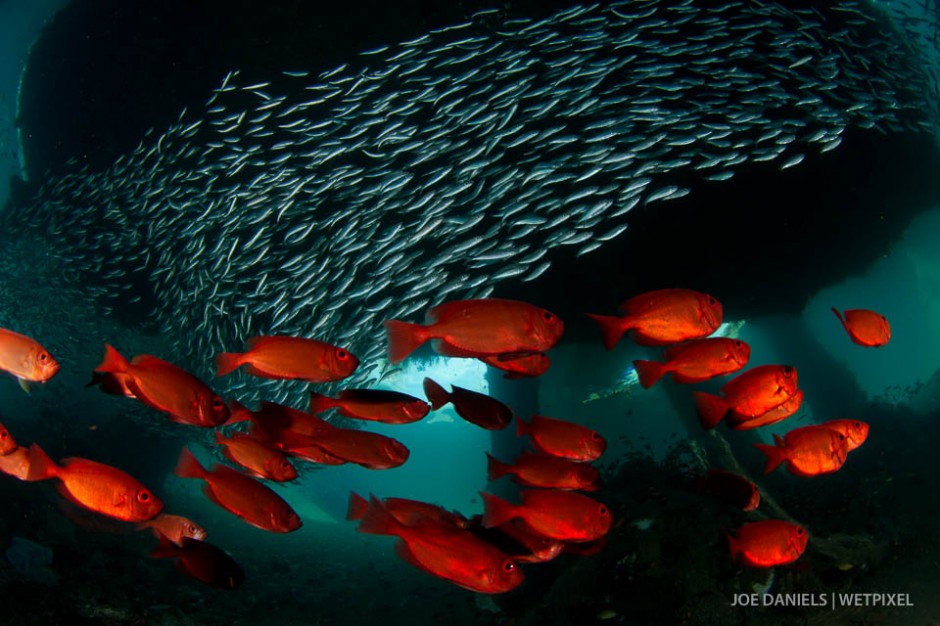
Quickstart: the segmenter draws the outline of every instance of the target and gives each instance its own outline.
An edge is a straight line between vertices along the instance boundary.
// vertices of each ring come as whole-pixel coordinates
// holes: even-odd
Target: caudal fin
[[[516,421],[517,426],[516,431],[517,437],[521,437],[526,435],[531,432],[530,423],[524,422],[521,416],[517,416]]]
[[[348,520],[357,520],[362,519],[369,505],[367,500],[354,492],[350,492],[348,507],[346,518]]]
[[[59,466],[54,463],[51,458],[35,443],[30,446],[28,459],[29,467],[25,481],[33,482],[52,478],[56,477]]]
[[[484,512],[482,520],[483,527],[490,528],[504,524],[510,521],[516,516],[515,507],[511,503],[496,496],[485,492],[480,492],[484,505]]]
[[[831,307],[831,309],[834,314],[843,326],[845,326],[845,321],[842,315],[835,307]]]
[[[207,472],[200,464],[193,454],[187,448],[183,448],[182,452],[175,471],[175,474],[180,477],[191,478],[204,478]]]
[[[224,376],[232,372],[242,365],[243,363],[242,359],[243,355],[239,353],[232,353],[222,352],[216,356],[217,377]]]
[[[368,534],[393,535],[397,533],[401,526],[392,516],[389,512],[385,504],[373,495],[370,495],[368,506],[361,519],[360,526],[356,529],[360,532]]]
[[[315,414],[320,414],[338,405],[337,402],[332,398],[328,396],[314,392],[310,392],[310,397],[309,412]]]
[[[399,363],[426,341],[426,337],[423,331],[425,326],[394,320],[383,322],[387,332],[389,361],[393,364]]]
[[[768,474],[778,467],[785,459],[782,450],[775,446],[757,443],[753,445],[756,448],[767,456],[767,463],[764,471],[764,475]]]
[[[697,391],[693,393],[701,424],[706,429],[713,429],[720,423],[729,409],[728,405],[724,399],[718,396],[711,394]]]
[[[93,371],[98,372],[103,372],[115,374],[124,373],[128,371],[129,361],[109,344],[105,344],[105,351],[102,363]]]
[[[172,558],[180,555],[180,550],[173,542],[160,532],[154,529],[154,531],[159,541],[158,545],[154,547],[150,553],[151,558]]]
[[[666,372],[666,368],[664,364],[655,361],[635,360],[633,364],[637,372],[640,384],[647,389],[653,386]]]
[[[436,410],[448,403],[450,400],[450,394],[439,384],[429,378],[425,378],[423,382],[423,386],[425,394],[431,406],[432,410]]]
[[[599,324],[602,334],[605,347],[609,352],[618,343],[626,329],[621,318],[612,316],[608,316],[593,314],[585,314],[590,318]]]
[[[486,454],[487,458],[487,462],[488,478],[490,481],[494,481],[510,473],[511,466],[498,460],[487,452]]]
[[[252,421],[252,414],[250,410],[242,404],[236,400],[231,399],[226,402],[230,412],[230,416],[225,425],[246,421]]]

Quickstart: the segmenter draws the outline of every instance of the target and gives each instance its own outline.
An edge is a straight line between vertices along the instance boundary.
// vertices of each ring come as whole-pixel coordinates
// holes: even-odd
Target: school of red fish
[[[296,460],[327,465],[352,463],[376,470],[398,467],[407,461],[410,450],[396,439],[365,430],[339,427],[318,415],[331,410],[348,419],[396,424],[412,424],[450,403],[459,416],[482,429],[506,429],[515,417],[517,437],[528,437],[535,451],[523,451],[511,464],[487,453],[489,481],[508,476],[524,488],[517,504],[483,492],[484,513],[469,518],[434,504],[401,498],[351,495],[347,519],[359,521],[359,532],[399,537],[396,550],[403,560],[425,572],[477,593],[502,593],[518,587],[524,579],[519,564],[545,562],[564,552],[589,555],[602,549],[614,518],[608,506],[579,492],[595,492],[601,484],[595,462],[605,451],[607,441],[592,429],[570,421],[535,414],[526,422],[503,403],[482,393],[455,386],[448,390],[428,377],[424,381],[425,400],[391,390],[343,389],[335,398],[312,392],[308,411],[263,401],[251,410],[235,400],[224,401],[206,383],[176,365],[150,355],[138,355],[129,360],[108,344],[90,383],[105,392],[137,400],[180,424],[208,429],[247,423],[247,432],[214,433],[221,453],[234,467],[219,464],[207,469],[184,447],[176,469],[177,476],[202,480],[206,498],[249,524],[276,534],[299,529],[303,522],[289,504],[261,481],[287,482],[297,478]],[[24,481],[53,480],[60,495],[84,509],[152,531],[159,541],[150,556],[175,559],[178,570],[204,583],[225,590],[239,587],[245,572],[226,552],[206,541],[206,530],[185,517],[165,513],[161,499],[124,470],[81,457],[53,461],[36,443],[24,448],[0,424],[0,471]],[[490,298],[448,302],[428,310],[426,325],[386,320],[389,362],[397,365],[427,341],[440,356],[478,359],[514,378],[543,375],[551,364],[546,353],[560,341],[565,325],[550,311],[519,301]],[[588,315],[599,324],[608,351],[629,331],[640,346],[666,346],[664,362],[634,360],[640,384],[647,389],[669,374],[676,383],[692,384],[741,371],[750,361],[750,347],[740,339],[709,337],[722,325],[723,306],[711,295],[677,287],[640,294],[620,304],[620,316]],[[693,391],[702,427],[710,430],[723,421],[735,431],[777,423],[796,413],[803,400],[795,367],[766,363],[736,375],[721,388],[721,395]],[[346,349],[310,338],[260,335],[248,341],[246,351],[216,356],[217,376],[225,376],[242,367],[256,377],[317,383],[341,381],[354,373],[360,361]],[[841,419],[791,430],[772,445],[754,444],[767,457],[766,474],[784,463],[791,474],[806,477],[836,472],[869,435],[867,423]],[[805,551],[809,537],[805,528],[785,520],[764,520],[743,525],[733,534],[725,530],[732,558],[754,568],[791,564]],[[0,367],[23,385],[48,382],[60,369],[56,360],[37,340],[0,328]],[[758,509],[761,494],[752,480],[716,467],[695,481],[698,490],[746,511]],[[890,326],[884,316],[869,310],[833,310],[853,342],[866,347],[882,347],[890,340]]]

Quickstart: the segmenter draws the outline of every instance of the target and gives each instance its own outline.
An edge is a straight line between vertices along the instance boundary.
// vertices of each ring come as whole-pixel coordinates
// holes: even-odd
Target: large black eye
[[[140,491],[137,496],[138,501],[142,503],[146,503],[151,500],[151,496],[149,492],[145,491]]]
[[[854,425],[856,427],[854,428],[861,429],[862,427],[862,423],[858,421],[856,421]]]
[[[606,506],[601,504],[598,508],[598,513],[602,516],[607,516],[609,512]]]
[[[44,352],[41,352],[38,357],[41,362],[45,362],[47,360],[48,356],[48,354]]]
[[[710,296],[708,296],[708,303],[710,306],[714,306],[717,302],[714,297]]]
[[[508,560],[504,562],[503,567],[504,572],[511,573],[516,570],[516,565],[512,560]]]
[[[347,359],[349,355],[347,351],[342,349],[338,349],[336,353],[336,357],[340,360],[345,360]]]
[[[220,409],[224,407],[224,402],[219,397],[215,397],[212,402],[212,408],[215,409]]]
[[[784,375],[787,376],[791,376],[793,372],[793,368],[790,366],[784,366],[783,371]]]
[[[601,437],[596,431],[592,431],[591,434],[591,439],[594,441],[600,441]]]
[[[845,440],[845,435],[841,433],[839,433],[839,438],[840,442]]]
[[[741,348],[743,347],[743,343],[739,340],[737,340],[734,342],[734,346],[737,348]]]
[[[188,527],[188,531],[191,535],[195,535],[198,533],[198,529],[193,525],[189,525]]]
[[[804,530],[802,528],[798,528],[797,530],[797,534],[798,536],[802,536],[804,534]]]
[[[290,461],[284,460],[281,464],[282,469],[290,469],[291,467]]]

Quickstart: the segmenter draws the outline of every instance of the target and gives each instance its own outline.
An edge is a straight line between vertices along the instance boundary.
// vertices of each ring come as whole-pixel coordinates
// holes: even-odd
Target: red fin
[[[332,398],[328,396],[314,392],[310,392],[309,413],[320,414],[334,407],[338,406],[338,402]]]
[[[390,514],[386,506],[379,500],[374,495],[370,495],[369,504],[361,520],[357,531],[368,534],[395,535],[400,526]]]
[[[488,479],[491,481],[495,481],[501,477],[511,473],[511,466],[498,460],[487,452],[486,454],[487,458]]]
[[[369,505],[368,501],[364,498],[353,492],[350,492],[348,510],[346,518],[348,520],[357,520],[362,519]]]
[[[251,421],[252,416],[250,410],[236,400],[230,400],[227,402],[230,412],[230,418],[227,420],[226,425],[244,421]]]
[[[767,463],[764,471],[764,475],[768,474],[778,467],[783,462],[784,458],[781,450],[777,447],[766,444],[757,443],[753,445],[756,448],[767,456]]]
[[[719,396],[699,391],[693,393],[700,418],[701,425],[706,429],[711,429],[716,427],[722,420],[729,409],[725,400]]]
[[[216,361],[217,377],[225,376],[235,370],[242,365],[242,354],[236,353],[229,353],[223,352],[216,356],[215,363]]]
[[[517,415],[516,422],[517,426],[516,433],[517,437],[521,437],[531,433],[530,424],[523,421],[522,417]]]
[[[484,505],[484,514],[482,520],[483,527],[488,528],[499,526],[512,520],[516,515],[515,506],[508,502],[494,495],[484,492],[480,492]]]
[[[387,332],[389,351],[389,361],[393,364],[399,363],[426,341],[423,326],[396,320],[389,320],[384,323]]]
[[[105,352],[102,362],[94,371],[98,372],[113,373],[126,373],[128,370],[129,362],[109,344],[105,344]]]
[[[187,448],[183,448],[180,458],[175,471],[175,474],[180,477],[191,478],[205,478],[208,472],[200,464],[193,454]]]
[[[603,337],[605,348],[609,351],[618,343],[626,329],[622,319],[618,317],[592,314],[585,314],[590,318],[596,322],[600,327]]]
[[[29,447],[29,468],[25,480],[31,482],[57,477],[59,468],[38,445],[34,443]]]
[[[171,558],[179,556],[181,552],[177,546],[164,535],[155,529],[153,530],[159,541],[158,545],[154,547],[150,554],[151,558]]]
[[[843,327],[847,329],[846,323],[844,318],[840,312],[834,307],[831,308],[832,311],[843,326]]]
[[[633,364],[637,372],[640,384],[647,389],[653,386],[656,382],[660,380],[667,370],[664,364],[655,361],[635,360]]]
[[[441,386],[430,378],[425,378],[423,384],[425,394],[431,406],[432,410],[436,410],[450,402],[450,394]]]

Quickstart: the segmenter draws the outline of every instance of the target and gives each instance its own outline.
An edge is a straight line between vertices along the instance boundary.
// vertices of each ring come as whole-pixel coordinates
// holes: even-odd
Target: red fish
[[[760,492],[757,486],[751,481],[736,473],[719,469],[709,469],[705,477],[696,477],[696,490],[715,497],[744,511],[752,511],[758,508],[760,501]]]
[[[504,378],[513,379],[528,377],[537,377],[543,375],[548,369],[550,365],[550,358],[542,352],[535,353],[491,355],[478,358],[479,360],[495,368],[505,371]]]
[[[512,465],[504,463],[487,453],[489,481],[494,481],[505,475],[512,475],[517,483],[524,486],[568,490],[594,491],[598,489],[599,474],[596,468],[586,463],[580,463],[550,455],[534,454],[523,451]]]
[[[854,343],[867,347],[882,347],[890,341],[891,331],[888,320],[882,315],[873,311],[862,309],[845,310],[843,314],[833,307],[832,311],[840,321]]]
[[[312,436],[299,435],[291,431],[283,431],[278,437],[285,451],[292,454],[297,450],[302,450],[317,446],[334,457],[375,470],[388,469],[400,466],[408,459],[410,452],[408,448],[395,439],[376,433],[359,430],[335,428]]]
[[[404,424],[416,422],[424,418],[430,412],[430,406],[421,399],[399,392],[374,389],[347,389],[340,391],[337,399],[316,393],[310,393],[310,412],[318,414],[337,407],[339,413],[345,417],[356,419],[375,421],[392,424]]]
[[[537,415],[533,415],[529,423],[524,422],[521,418],[517,418],[517,436],[531,435],[534,446],[540,451],[546,454],[581,462],[594,461],[602,455],[606,447],[606,442],[600,434],[586,427],[568,421]]]
[[[392,516],[405,526],[415,526],[428,521],[452,525],[459,528],[465,528],[469,527],[469,521],[458,513],[449,511],[437,505],[409,499],[393,498],[383,498],[382,501]],[[369,502],[357,494],[351,492],[346,520],[359,520],[364,516],[369,506]]]
[[[739,556],[744,564],[754,567],[770,567],[792,563],[804,553],[808,540],[808,534],[800,525],[780,520],[765,520],[746,524],[738,529],[736,538],[724,530],[729,543],[732,560],[737,560]]]
[[[278,434],[283,431],[289,431],[304,435],[312,435],[335,428],[332,424],[308,412],[278,404],[270,402],[261,402],[257,411],[251,411],[236,401],[232,400],[228,403],[232,413],[231,422],[246,421],[251,421],[253,425],[252,436],[261,441],[277,443]]]
[[[844,435],[847,441],[847,451],[850,452],[856,449],[864,443],[867,438],[869,430],[869,424],[858,420],[838,419],[818,424],[822,427],[828,428]]]
[[[202,467],[190,451],[184,448],[176,469],[176,475],[185,478],[197,478],[206,481],[204,492],[209,499],[219,506],[254,526],[272,532],[285,533],[297,530],[303,524],[295,511],[276,493],[260,482],[233,469],[217,464],[209,471]]]
[[[482,523],[482,516],[477,515],[470,520],[469,530],[479,537],[502,551],[518,563],[541,563],[549,561],[555,558],[564,551],[566,545],[580,545],[578,544],[568,544],[559,540],[544,537],[527,529],[521,520],[516,520],[491,528],[483,528]]]
[[[29,472],[29,449],[19,445],[14,451],[6,455],[0,457],[0,472],[13,476],[21,480],[26,480]]]
[[[777,423],[795,414],[802,404],[803,398],[803,394],[802,390],[797,389],[793,396],[781,404],[757,416],[750,416],[744,415],[732,410],[727,415],[728,426],[733,430],[746,430]]]
[[[149,355],[137,355],[129,362],[111,346],[106,344],[104,360],[94,371],[124,377],[125,384],[136,398],[152,408],[165,413],[171,420],[179,423],[208,428],[218,426],[227,421],[230,416],[229,409],[218,395],[213,392],[206,384],[188,372],[170,363]]]
[[[222,589],[236,589],[243,583],[245,575],[239,565],[225,552],[213,545],[200,540],[188,537],[183,537],[180,545],[176,545],[164,536],[160,536],[160,542],[149,555],[154,558],[177,558],[176,568],[191,577],[210,586]]]
[[[275,335],[254,337],[247,340],[248,351],[244,353],[221,353],[216,357],[217,376],[223,376],[246,364],[246,372],[257,377],[282,380],[300,380],[313,383],[338,381],[348,377],[355,371],[359,363],[358,359],[346,349],[323,342],[305,338]]]
[[[0,456],[5,456],[12,453],[19,447],[6,428],[0,423]]]
[[[243,433],[237,433],[227,439],[217,431],[215,435],[217,444],[223,447],[222,453],[226,458],[247,470],[249,474],[257,478],[266,479],[278,482],[284,482],[294,480],[297,476],[297,471],[283,453]]]
[[[797,391],[798,376],[795,367],[781,365],[763,365],[751,369],[737,376],[722,387],[721,391],[724,397],[702,392],[693,392],[700,417],[701,425],[707,429],[713,428],[731,411],[746,417],[757,417],[779,406],[791,398]]]
[[[641,385],[645,388],[650,388],[667,373],[671,373],[677,382],[687,384],[696,383],[735,372],[746,366],[750,355],[750,346],[743,341],[721,337],[689,341],[669,348],[665,352],[666,363],[652,361],[640,360],[633,361]]]
[[[546,310],[523,302],[495,298],[447,302],[431,309],[428,314],[428,326],[393,320],[385,321],[389,344],[389,361],[395,365],[403,360],[423,343],[433,339],[441,340],[436,347],[439,353],[450,356],[471,357],[479,358],[494,355],[545,352],[557,343],[563,332],[563,323],[557,316]]]
[[[511,409],[504,404],[484,394],[453,385],[450,393],[430,378],[425,378],[423,384],[425,393],[433,410],[437,410],[449,402],[453,403],[456,413],[467,421],[488,430],[500,430],[507,427],[511,421],[513,414]]]
[[[429,522],[414,527],[406,526],[397,520],[383,503],[373,496],[358,529],[360,533],[397,535],[403,541],[397,548],[398,554],[407,562],[428,573],[475,592],[492,594],[510,591],[523,582],[523,575],[516,563],[501,551],[467,531],[448,524]]]
[[[0,371],[6,371],[19,380],[20,384],[27,390],[26,383],[31,382],[45,383],[53,377],[59,370],[59,364],[43,346],[31,338],[4,328],[0,328]]]
[[[155,518],[137,525],[138,530],[151,529],[157,538],[164,537],[178,546],[182,546],[182,540],[187,537],[192,539],[203,540],[207,537],[206,530],[188,518],[176,515],[162,513]]]
[[[788,462],[787,470],[792,474],[805,477],[831,473],[840,469],[845,462],[848,450],[848,439],[841,432],[817,425],[812,425],[791,430],[782,438],[778,435],[774,435],[775,446],[764,444],[753,445],[767,456],[766,475],[783,462]]]
[[[708,336],[720,326],[723,316],[722,305],[713,296],[687,289],[678,288],[652,291],[634,297],[622,303],[619,308],[624,315],[619,317],[587,314],[600,325],[606,349],[610,350],[617,344],[624,333],[633,329],[636,343],[645,346],[660,346]]]
[[[517,518],[521,519],[528,528],[545,537],[558,540],[579,542],[597,539],[605,535],[610,528],[612,520],[611,512],[605,505],[581,494],[569,491],[545,490],[525,490],[520,493],[522,505],[515,505],[489,493],[481,492],[484,503],[483,527],[499,526]]]
[[[55,478],[59,480],[57,486],[61,494],[73,503],[85,508],[122,521],[140,522],[155,518],[162,510],[164,505],[161,500],[134,478],[122,470],[97,462],[79,458],[65,458],[60,466],[53,462],[38,445],[34,444],[29,449],[27,482]]]

